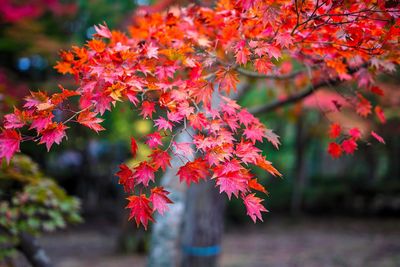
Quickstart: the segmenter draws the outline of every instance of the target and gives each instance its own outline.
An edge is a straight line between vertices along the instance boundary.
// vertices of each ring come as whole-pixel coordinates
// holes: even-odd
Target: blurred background
[[[278,152],[268,143],[258,146],[284,175],[284,179],[272,178],[261,172],[256,174],[269,192],[265,205],[270,212],[264,215],[264,223],[253,224],[246,214],[243,204],[233,198],[222,210],[225,224],[218,262],[223,267],[260,266],[400,266],[400,89],[400,73],[393,76],[381,78],[379,83],[385,92],[381,105],[386,108],[387,124],[375,124],[387,145],[372,145],[367,141],[360,145],[354,156],[347,156],[334,160],[326,153],[328,121],[326,117],[331,104],[329,91],[323,91],[298,104],[259,117],[282,138],[282,146]],[[113,113],[106,113],[103,125],[108,131],[97,134],[81,127],[69,128],[69,140],[46,154],[45,147],[32,144],[22,144],[24,155],[16,158],[10,168],[17,167],[18,174],[3,165],[0,179],[0,266],[30,266],[25,256],[12,248],[18,242],[6,231],[29,232],[32,238],[36,237],[55,267],[98,266],[146,266],[146,257],[150,252],[151,228],[146,232],[127,220],[125,196],[114,174],[121,162],[134,162],[129,157],[129,139],[132,135],[138,138],[153,131],[151,123],[139,119],[127,105],[120,104]],[[53,68],[57,60],[59,51],[75,45],[83,46],[95,31],[93,25],[105,22],[112,29],[126,31],[138,7],[147,11],[161,11],[174,4],[188,4],[179,0],[122,0],[118,1],[106,0],[33,0],[29,1],[1,0],[0,6],[0,116],[19,106],[28,89],[53,92],[60,83],[66,88],[76,88],[73,77],[59,75]],[[276,96],[275,87],[286,88],[293,84],[257,82],[252,84],[255,88],[238,101],[248,107],[267,102]],[[357,119],[342,113],[335,120],[351,120],[362,127],[372,127]],[[139,143],[138,162],[150,154],[144,145]]]

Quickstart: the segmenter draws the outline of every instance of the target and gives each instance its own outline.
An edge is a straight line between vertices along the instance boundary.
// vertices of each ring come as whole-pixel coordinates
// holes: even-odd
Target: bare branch
[[[304,70],[301,70],[295,71],[291,73],[279,75],[269,75],[263,74],[245,69],[237,67],[236,69],[239,73],[248,77],[255,78],[265,79],[269,79],[282,80],[291,79],[302,73],[303,73]]]
[[[339,78],[330,79],[321,81],[315,84],[312,84],[302,91],[282,100],[276,100],[261,106],[255,107],[249,110],[252,114],[257,115],[264,113],[270,112],[276,109],[290,104],[295,103],[303,99],[312,94],[319,89],[326,86],[335,86],[340,84],[343,82]],[[365,64],[359,68],[355,69],[350,69],[348,74],[353,74],[360,69],[366,66]]]

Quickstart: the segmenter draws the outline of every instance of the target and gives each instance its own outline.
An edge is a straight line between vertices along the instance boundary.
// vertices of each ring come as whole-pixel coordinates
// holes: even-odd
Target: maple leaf
[[[282,47],[284,47],[289,48],[293,43],[293,37],[288,33],[281,33],[283,34],[278,34],[276,37],[276,42]]]
[[[144,48],[146,54],[148,58],[156,58],[157,60],[158,56],[158,47],[156,46],[152,43],[145,45]]]
[[[40,144],[46,143],[46,146],[48,152],[53,144],[53,143],[60,144],[63,138],[66,136],[65,131],[68,127],[64,125],[61,123],[54,122],[50,125],[45,129],[41,132],[42,137],[39,143]]]
[[[132,136],[131,139],[130,146],[132,157],[135,158],[137,154],[138,146],[135,139]]]
[[[150,202],[149,198],[145,197],[147,196],[143,194],[139,196],[133,195],[127,198],[129,202],[126,208],[130,209],[130,213],[129,220],[133,219],[134,218],[138,228],[140,223],[144,226],[145,230],[147,230],[148,221],[154,221],[153,217],[152,216],[153,211],[150,207]]]
[[[205,113],[199,112],[195,114],[191,114],[189,117],[189,125],[193,127],[194,130],[200,130],[204,129],[207,125],[208,123],[206,118],[204,114]]]
[[[342,154],[342,149],[340,145],[334,142],[331,142],[328,147],[328,152],[332,157],[333,158],[339,158]]]
[[[0,159],[6,158],[7,162],[9,163],[12,157],[15,153],[20,151],[20,143],[22,139],[20,133],[15,130],[9,129],[5,129],[0,135]]]
[[[122,164],[119,166],[120,170],[115,175],[119,177],[119,184],[123,185],[125,193],[126,192],[128,192],[134,188],[134,181],[133,172],[126,164]]]
[[[171,158],[171,157],[168,152],[161,150],[157,149],[159,150],[154,150],[152,154],[150,156],[152,160],[153,165],[155,170],[158,170],[160,167],[164,172],[168,166],[171,166],[170,162]]]
[[[261,150],[255,147],[252,143],[241,140],[242,141],[238,144],[236,146],[235,152],[236,156],[240,157],[242,162],[246,164],[249,163],[256,163],[259,156],[259,154],[261,151]]]
[[[46,128],[52,123],[52,118],[53,120],[54,116],[52,113],[47,113],[47,112],[38,116],[35,116],[33,120],[29,129],[36,129],[37,132],[40,132]]]
[[[155,124],[155,126],[157,126],[159,130],[168,130],[172,131],[173,125],[171,122],[162,117],[161,117],[158,119],[154,120]]]
[[[154,174],[155,170],[146,162],[141,162],[138,166],[134,168],[135,172],[134,171],[133,177],[136,178],[136,182],[137,184],[141,183],[146,187],[148,186],[150,181],[153,181],[154,183]]]
[[[244,109],[242,109],[238,114],[237,112],[237,117],[240,123],[244,125],[246,127],[248,127],[248,125],[253,123],[256,119],[255,118],[248,110]]]
[[[257,219],[260,219],[258,220],[263,221],[262,217],[261,212],[268,212],[264,206],[261,203],[263,200],[255,196],[254,192],[253,194],[247,194],[249,195],[243,197],[243,201],[247,210],[247,215],[249,215],[253,221],[255,223]]]
[[[260,126],[256,125],[251,125],[243,130],[245,131],[243,132],[247,139],[251,140],[253,144],[255,144],[257,140],[258,141],[262,142],[264,137],[266,137],[266,132],[264,128]],[[274,137],[272,136],[273,143],[274,143],[278,145],[279,141],[276,143],[276,141]],[[272,131],[270,133],[274,134],[272,132]]]
[[[357,128],[353,128],[349,130],[349,135],[352,137],[356,140],[360,139],[361,137],[361,133],[359,129]]]
[[[384,96],[384,92],[380,87],[376,86],[372,86],[370,89],[372,93],[373,93],[380,96]]]
[[[162,187],[156,187],[152,189],[151,188],[151,193],[150,198],[149,198],[153,205],[153,209],[154,211],[156,210],[162,215],[169,209],[167,205],[173,203],[167,196],[170,193],[167,191]]]
[[[156,148],[158,146],[163,144],[161,140],[162,138],[162,137],[159,132],[155,132],[147,135],[147,139],[145,143],[151,148]]]
[[[17,129],[23,127],[25,124],[25,120],[29,117],[25,111],[21,111],[18,109],[14,107],[14,113],[8,114],[4,116],[4,128],[7,129]]]
[[[356,108],[357,113],[361,116],[363,117],[367,117],[371,112],[372,107],[370,102],[360,94],[358,94],[359,101],[358,102]]]
[[[374,110],[376,115],[381,123],[383,124],[386,123],[386,118],[384,113],[381,107],[380,106],[376,106]]]
[[[266,129],[265,132],[265,137],[269,142],[273,144],[273,146],[277,149],[279,149],[280,142],[279,140],[279,136],[273,132],[274,131],[270,129]]]
[[[249,188],[262,192],[268,195],[268,193],[264,186],[259,183],[258,184],[257,178],[255,178],[250,180],[249,179],[248,186]]]
[[[94,25],[94,28],[96,32],[96,35],[100,36],[98,37],[111,38],[112,36],[111,31],[109,30],[107,25],[104,22],[104,25],[101,25],[101,24],[97,26],[98,25]]]
[[[379,142],[385,144],[385,142],[383,138],[375,132],[373,131],[371,131],[371,136],[372,136]]]
[[[185,157],[186,158],[192,158],[194,153],[193,151],[192,144],[188,142],[182,142],[176,143],[178,142],[173,142],[173,147],[176,153],[181,155]]]
[[[240,49],[236,52],[235,58],[236,56],[236,62],[239,64],[246,65],[246,64],[248,60],[249,55],[251,54],[248,48],[244,47]]]
[[[278,61],[281,56],[281,51],[280,49],[276,47],[271,45],[270,47],[269,45],[267,49],[266,47],[266,51],[267,53],[270,57],[274,57]]]
[[[155,111],[155,103],[144,100],[146,101],[143,101],[140,114],[141,115],[145,118],[149,117],[152,118],[152,115]]]
[[[355,139],[346,139],[348,140],[344,140],[341,145],[343,149],[344,152],[345,150],[345,153],[349,154],[353,154],[354,152],[357,148],[357,143],[353,140]]]
[[[77,119],[78,123],[79,123],[97,132],[104,130],[105,130],[99,123],[103,122],[103,119],[99,118],[96,117],[97,114],[88,110],[84,110],[84,111],[80,113]]]
[[[240,191],[241,192],[245,192],[247,189],[248,180],[246,176],[244,176],[239,172],[241,171],[236,171],[234,172],[227,172],[215,178],[217,179],[216,183],[220,188],[220,193],[225,192],[227,195],[230,200],[233,193],[237,198]]]
[[[209,173],[208,169],[208,165],[206,161],[202,158],[197,158],[196,160],[187,162],[185,165],[180,167],[177,173],[179,177],[181,182],[185,180],[188,186],[189,186],[191,182],[198,183],[200,179],[205,179]]]
[[[256,71],[263,74],[267,74],[271,71],[273,66],[274,66],[271,62],[266,59],[262,58],[258,58],[260,59],[256,59],[254,64]]]
[[[236,86],[239,81],[237,72],[235,70],[231,69],[220,68],[216,73],[216,80],[219,84],[219,90],[226,92],[229,96],[231,90],[236,91]]]
[[[281,178],[282,174],[279,171],[272,166],[271,162],[267,161],[264,157],[260,156],[259,156],[257,160],[256,165],[263,169],[267,171],[274,176],[280,176]]]
[[[330,126],[329,133],[329,137],[332,139],[334,139],[340,136],[341,132],[341,127],[340,125],[336,123],[332,123]]]

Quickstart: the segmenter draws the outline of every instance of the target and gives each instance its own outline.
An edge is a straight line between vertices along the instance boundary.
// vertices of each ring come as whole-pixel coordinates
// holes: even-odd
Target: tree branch
[[[295,77],[303,72],[305,70],[301,70],[295,71],[291,73],[280,75],[269,75],[263,74],[245,69],[237,67],[236,69],[238,73],[239,73],[248,77],[253,78],[271,79],[280,80],[290,79]]]
[[[30,235],[26,233],[20,233],[18,237],[19,239],[19,243],[17,249],[20,250],[32,265],[34,267],[51,267],[53,266],[49,258],[43,249],[38,243],[36,239]]]
[[[343,82],[339,78],[330,79],[321,81],[315,84],[310,85],[306,89],[287,98],[282,100],[276,100],[266,104],[267,105],[263,105],[249,109],[249,112],[255,115],[261,115],[259,114],[270,112],[276,109],[299,101],[303,99],[312,94],[319,89],[326,86],[335,86]],[[360,69],[366,66],[366,63],[359,68],[355,69],[349,69],[349,74],[353,74]]]

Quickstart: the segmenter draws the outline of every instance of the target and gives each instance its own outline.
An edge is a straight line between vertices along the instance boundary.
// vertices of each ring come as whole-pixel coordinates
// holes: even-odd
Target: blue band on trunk
[[[182,249],[185,254],[195,256],[204,257],[218,255],[221,251],[221,247],[217,245],[215,246],[201,247],[187,246],[183,246]]]

